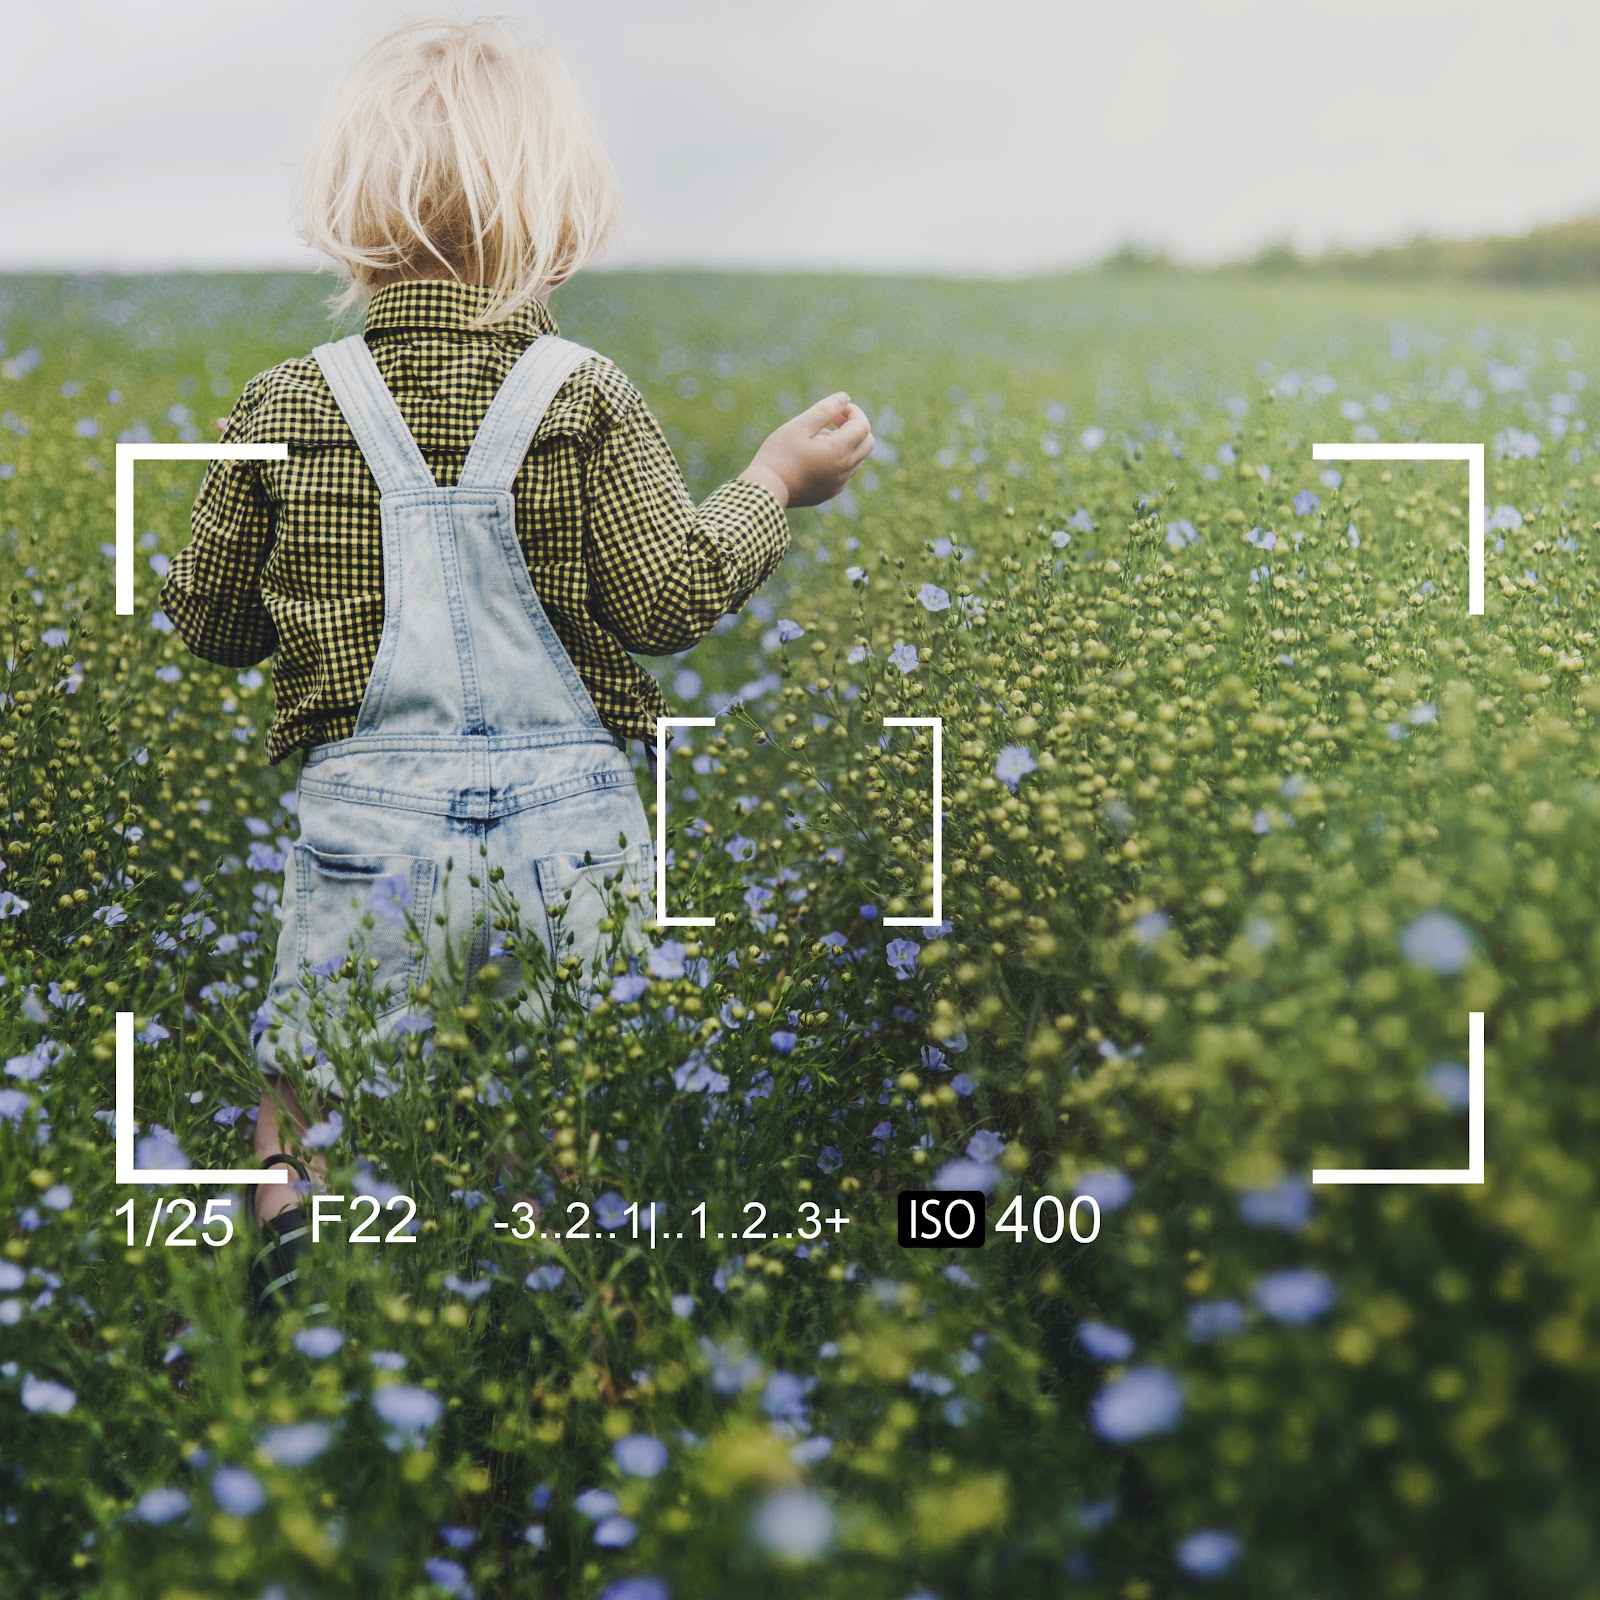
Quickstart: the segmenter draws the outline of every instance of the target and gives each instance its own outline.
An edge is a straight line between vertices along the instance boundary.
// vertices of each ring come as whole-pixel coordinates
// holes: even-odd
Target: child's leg
[[[257,1116],[254,1148],[258,1161],[279,1152],[297,1155],[303,1160],[318,1183],[327,1185],[326,1158],[296,1149],[299,1138],[311,1124],[300,1104],[287,1077],[274,1077],[264,1089]],[[288,1169],[292,1183],[260,1187],[255,1190],[256,1215],[260,1221],[269,1220],[284,1210],[302,1203],[302,1198],[292,1186],[293,1169]]]

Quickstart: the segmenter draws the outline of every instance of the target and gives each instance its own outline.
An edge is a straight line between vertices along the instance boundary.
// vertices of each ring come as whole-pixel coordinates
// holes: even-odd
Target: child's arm
[[[602,435],[585,468],[586,551],[592,615],[628,649],[650,655],[672,654],[689,648],[765,583],[789,547],[788,504],[817,504],[843,485],[872,445],[865,419],[842,395],[831,396],[773,433],[747,471],[720,486],[696,509],[659,425],[640,394],[628,385],[629,404]],[[822,432],[833,420],[846,424],[835,432]]]
[[[215,460],[210,463],[191,515],[192,542],[172,559],[160,593],[160,604],[191,651],[209,662],[232,667],[250,666],[273,653],[278,644],[275,627],[260,598],[260,579],[273,539],[271,512],[257,462],[250,460]],[[221,436],[226,443],[255,443],[251,425],[259,414],[266,387],[257,376],[243,390]]]

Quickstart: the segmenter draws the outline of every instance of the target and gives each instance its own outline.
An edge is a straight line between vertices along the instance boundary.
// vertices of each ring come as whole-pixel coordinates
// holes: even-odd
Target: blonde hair
[[[375,287],[405,278],[446,278],[489,286],[495,293],[470,325],[487,328],[548,292],[605,249],[619,221],[619,185],[576,84],[561,58],[545,43],[498,32],[504,17],[419,20],[392,29],[373,44],[339,82],[298,174],[296,231],[350,281],[325,302],[332,316],[367,307]]]

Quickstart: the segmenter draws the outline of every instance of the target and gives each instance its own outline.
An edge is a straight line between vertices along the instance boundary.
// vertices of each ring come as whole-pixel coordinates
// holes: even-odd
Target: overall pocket
[[[295,949],[299,971],[309,969],[324,987],[341,976],[348,979],[347,960],[353,957],[370,976],[376,1016],[384,1017],[406,1004],[408,985],[422,979],[438,866],[431,858],[397,854],[331,854],[297,842],[293,847],[295,887],[293,909]],[[415,923],[419,938],[412,937],[409,924]]]
[[[586,978],[616,939],[616,952],[643,956],[651,944],[645,929],[654,918],[654,842],[647,839],[620,850],[598,853],[563,852],[541,858],[535,863],[550,942],[557,965],[577,958]],[[609,915],[610,926],[601,927]]]

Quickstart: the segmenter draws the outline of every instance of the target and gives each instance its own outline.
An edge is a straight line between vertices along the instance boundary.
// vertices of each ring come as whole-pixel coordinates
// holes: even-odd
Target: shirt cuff
[[[769,487],[737,477],[721,485],[699,506],[698,517],[717,539],[727,562],[732,591],[727,610],[739,611],[749,597],[764,584],[788,550],[791,536],[785,509]]]

